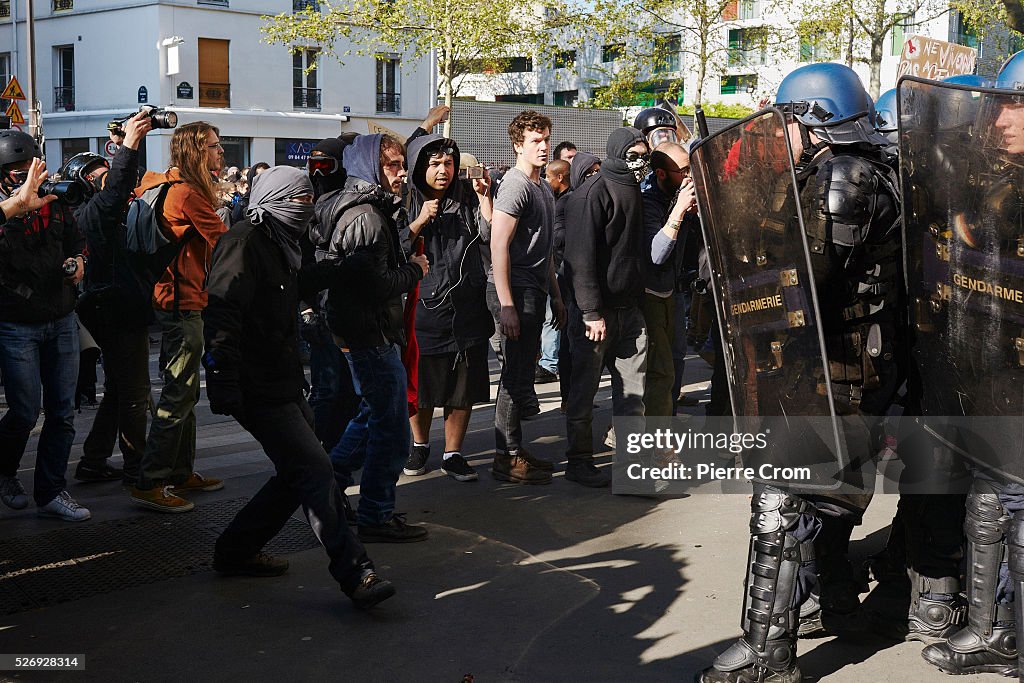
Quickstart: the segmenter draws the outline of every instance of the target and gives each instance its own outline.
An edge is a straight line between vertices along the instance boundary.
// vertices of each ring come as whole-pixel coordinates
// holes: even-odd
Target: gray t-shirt
[[[547,292],[549,284],[549,261],[552,254],[555,201],[553,193],[545,180],[535,183],[518,168],[513,167],[504,176],[493,205],[494,211],[501,211],[518,219],[517,226],[509,247],[511,287],[516,288],[532,288]],[[494,283],[493,265],[488,270],[488,283]]]

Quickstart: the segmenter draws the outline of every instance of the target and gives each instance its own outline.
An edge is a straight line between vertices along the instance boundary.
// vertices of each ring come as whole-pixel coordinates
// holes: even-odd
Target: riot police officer
[[[685,143],[689,136],[689,132],[684,125],[672,111],[659,106],[644,109],[638,113],[634,120],[633,127],[641,131],[646,139],[651,150],[665,142]]]
[[[857,75],[843,64],[823,63],[797,68],[782,81],[775,104],[786,116],[785,129],[771,130],[756,143],[742,143],[729,154],[718,177],[733,177],[744,186],[744,166],[760,155],[758,147],[789,134],[798,186],[787,189],[789,173],[778,168],[778,157],[768,158],[762,168],[776,167],[777,186],[768,193],[778,197],[780,188],[797,196],[785,206],[792,215],[757,221],[744,217],[744,224],[758,224],[758,232],[746,239],[715,234],[714,212],[703,211],[710,259],[717,261],[713,273],[742,273],[744,277],[713,282],[719,297],[734,302],[744,294],[737,283],[754,281],[753,270],[765,268],[761,281],[778,276],[769,270],[777,264],[786,284],[805,288],[802,296],[780,296],[781,307],[804,306],[781,318],[784,324],[754,328],[739,317],[743,306],[717,307],[733,367],[730,384],[734,411],[737,416],[794,415],[846,416],[843,446],[851,459],[869,462],[874,453],[871,436],[875,416],[884,415],[899,385],[897,319],[899,292],[899,193],[897,179],[882,150],[886,141],[875,133],[872,104]],[[799,617],[812,592],[818,593],[824,612],[848,616],[859,608],[857,582],[845,554],[850,534],[871,497],[862,486],[843,493],[812,493],[789,482],[756,481],[751,506],[751,548],[748,562],[741,638],[698,677],[705,683],[756,681],[796,682],[802,679],[795,655]],[[800,439],[792,439],[775,457],[819,457],[824,450],[800,453]],[[797,265],[807,255],[811,272],[800,272]],[[770,126],[778,114],[767,113],[759,120]],[[703,162],[700,147],[694,152],[695,168]],[[805,302],[818,301],[818,311]],[[820,320],[822,336],[814,329]]]
[[[1023,299],[1019,263],[1024,251],[1024,98],[1024,52],[1017,52],[1000,69],[994,89],[980,93],[909,79],[898,86],[910,90],[902,120],[916,123],[900,153],[906,157],[904,180],[907,196],[907,257],[912,319],[916,332],[915,355],[933,360],[922,402],[924,424],[974,464],[974,478],[968,493],[964,527],[967,539],[967,625],[945,641],[924,648],[923,659],[950,674],[995,673],[1020,676],[1021,592],[1024,588],[1024,489],[1019,434],[1024,405],[1020,393],[1024,362],[1019,299]],[[963,112],[963,102],[980,100],[976,116],[959,121],[956,130],[932,130]]]

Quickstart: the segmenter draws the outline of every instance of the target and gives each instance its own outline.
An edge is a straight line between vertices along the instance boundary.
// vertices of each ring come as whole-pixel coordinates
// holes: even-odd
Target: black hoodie
[[[615,130],[609,138],[607,146],[608,157],[602,164],[600,173],[593,175],[571,193],[565,212],[573,217],[572,236],[566,240],[564,272],[569,279],[584,320],[591,321],[602,318],[606,309],[637,305],[644,292],[643,281],[644,234],[642,201],[639,184],[633,172],[625,166],[625,151],[644,138],[638,130],[629,127]]]
[[[447,141],[454,149],[455,175],[441,201],[437,216],[419,232],[431,268],[421,282],[415,322],[416,336],[420,352],[425,355],[458,352],[472,346],[485,343],[494,331],[493,320],[485,301],[486,275],[480,249],[481,235],[487,235],[490,225],[481,213],[477,195],[468,182],[458,179],[460,153],[454,141]],[[425,173],[430,149],[446,139],[439,135],[431,134],[418,137],[408,145],[410,216],[417,216],[426,199]],[[414,251],[410,230],[402,231],[406,252]]]

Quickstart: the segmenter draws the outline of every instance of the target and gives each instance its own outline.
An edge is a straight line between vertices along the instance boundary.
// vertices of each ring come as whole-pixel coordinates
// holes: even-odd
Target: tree
[[[261,30],[267,43],[285,45],[294,51],[313,44],[321,47],[322,52],[340,60],[349,55],[373,56],[383,51],[392,51],[410,55],[414,59],[426,58],[434,49],[437,59],[438,86],[445,103],[449,107],[456,92],[456,79],[472,70],[503,63],[514,49],[535,49],[542,39],[545,26],[544,5],[522,3],[517,0],[350,0],[344,5],[321,0],[321,9],[265,17]],[[339,54],[336,47],[343,39],[350,46]],[[450,132],[446,122],[445,135]]]
[[[869,93],[874,99],[880,95],[881,67],[887,41],[896,27],[922,25],[947,13],[950,8],[948,3],[936,0],[812,0],[802,7],[802,14],[793,18],[799,34],[803,36],[830,36],[833,41],[841,36],[846,44],[846,63],[852,66],[855,61],[867,64],[869,68]]]

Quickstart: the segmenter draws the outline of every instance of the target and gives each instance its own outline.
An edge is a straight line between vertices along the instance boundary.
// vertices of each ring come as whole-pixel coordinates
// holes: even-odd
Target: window
[[[1,87],[5,87],[10,80],[11,76],[11,53],[5,52],[0,54],[0,83],[2,83]],[[0,99],[0,110],[5,110],[9,104],[9,101],[4,99]]]
[[[54,111],[75,111],[75,101],[74,80],[75,76],[74,63],[74,46],[59,46],[54,48],[54,102]]]
[[[737,9],[738,19],[742,20],[757,19],[760,17],[760,0],[739,0]]]
[[[319,111],[321,107],[321,92],[318,86],[318,72],[316,67],[319,49],[300,49],[293,53],[293,108]]]
[[[950,28],[951,32],[950,41],[966,46],[976,48],[980,48],[980,42],[978,34],[975,28],[971,26],[962,13],[956,10],[952,10],[953,15]]]
[[[625,44],[621,43],[616,44],[602,46],[602,63],[608,63],[613,62],[622,58],[625,51]]]
[[[577,54],[576,50],[568,50],[557,52],[554,57],[554,68],[574,68],[577,60]]]
[[[0,0],[0,19],[9,18],[11,14],[11,0]]]
[[[660,73],[678,72],[680,69],[681,37],[678,33],[658,38],[657,52],[659,59],[658,65],[656,71]]]
[[[400,92],[401,62],[399,58],[395,56],[378,55],[376,59],[376,113],[393,113],[397,114],[401,112]]]
[[[62,165],[75,155],[90,151],[90,142],[89,138],[67,138],[60,141],[62,159],[60,164]]]
[[[729,29],[728,66],[746,66],[761,65],[765,64],[766,52],[765,47],[756,43],[751,29]]]
[[[533,61],[531,57],[517,56],[509,59],[503,70],[504,73],[524,73],[533,71]]]
[[[224,167],[236,166],[242,168],[250,164],[250,157],[249,153],[250,145],[250,138],[224,136],[220,136],[220,143],[224,151]]]
[[[800,49],[800,62],[821,62],[834,60],[836,53],[833,45],[829,45],[829,41],[820,38],[808,36],[801,38]]]
[[[69,11],[73,9],[73,0],[52,0],[52,12],[58,12]]]
[[[226,108],[230,106],[229,49],[229,40],[198,38],[199,73],[199,107],[207,107]]]
[[[315,12],[319,12],[319,0],[293,0],[293,12],[299,12],[307,10],[311,10]]]
[[[748,93],[752,93],[757,87],[757,74],[750,74],[748,75],[722,76],[720,93],[724,95],[730,95]]]
[[[510,102],[527,104],[540,105],[544,105],[544,96],[541,92],[540,94],[519,94],[499,95],[494,99],[498,102]]]
[[[902,55],[903,48],[907,35],[911,34],[917,28],[914,22],[914,15],[910,14],[903,17],[893,26],[892,33],[891,55],[896,56]]]
[[[578,89],[573,90],[559,91],[554,91],[554,105],[570,107],[575,106],[578,101],[579,95]]]

